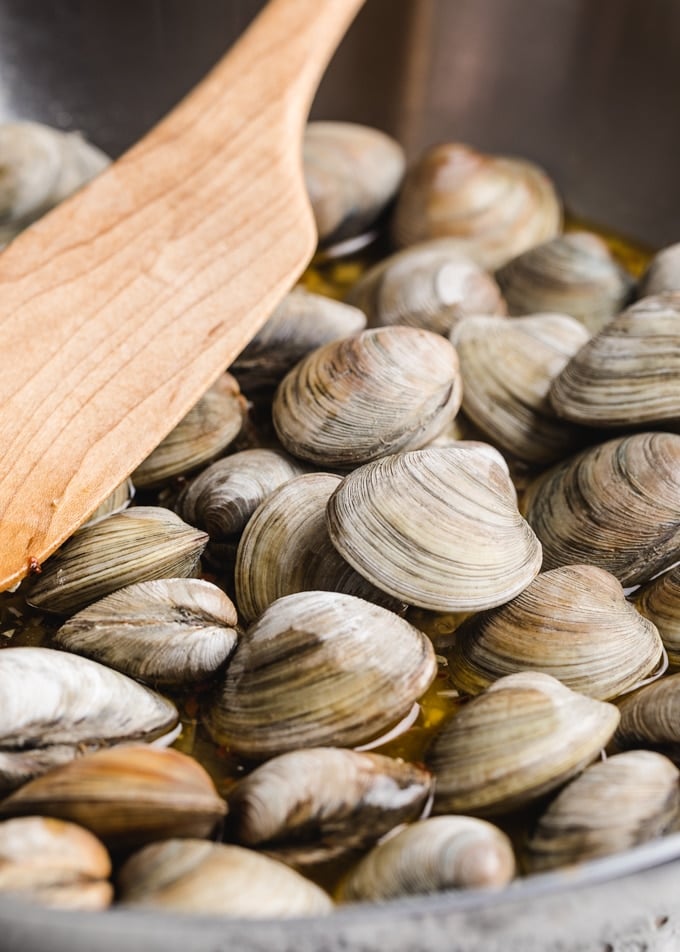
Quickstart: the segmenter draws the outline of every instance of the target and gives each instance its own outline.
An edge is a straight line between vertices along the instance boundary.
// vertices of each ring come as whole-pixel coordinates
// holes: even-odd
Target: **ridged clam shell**
[[[132,856],[121,869],[118,883],[122,905],[167,910],[184,913],[242,917],[288,917],[325,914],[332,910],[332,901],[322,889],[282,863],[242,847],[201,841],[173,839],[147,846]]]
[[[623,312],[604,326],[601,331],[575,354],[553,383],[550,396],[553,407],[559,416],[583,425],[603,427],[637,427],[664,422],[672,428],[680,423],[680,291],[643,299]]]
[[[498,286],[492,277],[471,259],[461,253],[455,243],[444,238],[409,247],[388,257],[368,270],[350,290],[345,300],[366,312],[370,326],[407,325],[446,335],[459,320],[472,314],[505,314],[506,307]]]
[[[582,324],[567,315],[546,313],[510,319],[481,316],[469,317],[454,328],[451,338],[459,357],[463,381],[463,411],[493,443],[521,460],[540,465],[553,463],[584,444],[584,436],[580,429],[558,418],[549,401],[550,385],[572,357],[588,341],[588,334]]]
[[[212,542],[225,542],[240,534],[255,510],[278,486],[306,471],[305,467],[281,451],[263,448],[256,448],[240,451],[213,463],[191,481],[180,494],[175,507],[179,515],[188,523],[206,531]]]
[[[426,758],[427,765],[435,775],[434,813],[469,813],[486,816],[506,813],[530,803],[573,777],[595,758],[611,737],[619,721],[619,712],[614,705],[589,698],[572,691],[550,675],[537,672],[522,672],[499,679],[483,693],[460,708],[438,733]]]
[[[15,894],[17,898],[53,908],[91,910],[99,910],[109,907],[113,896],[113,888],[108,879],[111,872],[111,863],[106,849],[92,834],[74,824],[37,816],[12,819],[0,823],[0,895]]]
[[[449,237],[457,239],[460,250],[488,270],[495,270],[524,251],[554,237],[561,228],[561,206],[552,183],[539,167],[525,160],[482,154],[459,142],[433,146],[408,170],[401,188],[392,222],[392,236],[396,246],[401,247],[434,238]]]
[[[438,816],[415,823],[374,847],[350,872],[341,884],[340,898],[346,901],[380,901],[411,895],[434,893],[445,890],[503,887],[514,877],[515,859],[509,838],[493,825],[483,820],[464,816]]]
[[[0,803],[0,816],[43,815],[74,822],[89,830],[110,847],[118,849],[137,846],[169,837],[208,837],[227,811],[226,804],[218,794],[208,774],[193,758],[171,749],[156,749],[149,746],[122,746],[79,757],[26,784]]]
[[[135,493],[135,488],[130,479],[128,478],[121,483],[96,509],[84,525],[88,525],[96,523],[109,516],[123,511],[130,505]]]
[[[614,749],[621,750],[643,747],[660,751],[680,766],[680,673],[668,676],[642,688],[638,691],[619,702],[621,720],[613,740]]]
[[[634,284],[632,277],[615,261],[605,241],[594,233],[577,231],[558,236],[521,254],[498,271],[496,277],[506,299],[509,311],[513,315],[531,314],[541,312],[558,312],[570,315],[586,326],[593,334],[623,308],[632,295]]]
[[[507,473],[491,459],[474,448],[437,447],[387,457],[353,471],[340,485],[328,502],[328,525],[332,542],[344,558],[373,584],[407,603],[439,611],[473,611],[503,603],[518,594],[540,570],[541,552],[537,539],[519,513]]]
[[[257,396],[275,388],[296,363],[314,349],[332,341],[361,332],[366,327],[366,316],[358,308],[306,290],[297,286],[287,295],[262,328],[241,353],[230,368],[236,376],[243,391]]]
[[[237,617],[233,602],[216,586],[202,579],[158,579],[135,584],[114,592],[73,616],[55,633],[55,641],[61,648],[83,655],[138,679],[159,684],[178,684],[195,682],[211,675],[223,665],[235,647]]]
[[[680,241],[663,249],[653,256],[645,273],[641,279],[639,289],[639,298],[662,294],[666,292],[680,292]]]
[[[18,647],[0,650],[0,708],[2,715],[0,746],[4,755],[0,760],[0,789],[7,790],[52,767],[49,754],[54,747],[58,764],[71,759],[85,746],[99,747],[136,739],[150,740],[174,727],[178,718],[177,711],[171,702],[129,678],[85,658],[48,648]],[[38,762],[27,764],[26,749],[33,747],[38,748]],[[18,762],[15,769],[15,751]]]
[[[591,563],[611,572],[625,586],[642,584],[677,561],[680,544],[680,435],[652,431],[607,441],[555,466],[529,486],[525,500],[526,517],[543,546],[544,570],[570,564]]]
[[[442,430],[458,411],[462,395],[458,358],[452,345],[441,336],[419,329],[399,326],[373,329],[343,340],[330,343],[308,355],[284,379],[277,390],[272,409],[272,417],[277,434],[284,447],[295,456],[320,466],[335,467],[352,467],[392,453],[421,447]]]
[[[307,123],[303,141],[303,160],[305,180],[315,219],[320,243],[327,244],[358,235],[371,226],[396,193],[404,173],[405,161],[403,150],[396,141],[379,130],[354,123],[323,121]]]
[[[659,577],[651,581],[636,593],[635,600],[638,610],[657,627],[667,652],[670,664],[674,667],[680,666],[680,566],[676,566]]]
[[[30,604],[47,611],[63,614],[76,612],[97,600],[124,586],[150,579],[191,576],[195,570],[208,538],[206,534],[188,525],[169,509],[146,506],[137,506],[80,529],[48,560],[26,597]]]
[[[256,511],[246,526],[237,551],[234,578],[236,597],[242,621],[247,624],[255,620],[273,601],[282,596],[309,590],[342,592],[360,597],[393,610],[401,610],[403,603],[375,587],[345,561],[331,542],[326,521],[326,507],[329,499],[342,480],[340,476],[324,473],[311,473],[294,478],[272,492]]]
[[[400,721],[430,685],[437,671],[433,647],[426,637],[398,615],[353,596],[327,592],[306,592],[286,596],[273,603],[244,635],[230,663],[219,695],[207,713],[206,726],[214,739],[239,755],[256,761],[304,747],[333,746],[356,746],[377,737]]]
[[[236,380],[229,374],[223,374],[216,384],[211,387],[179,423],[137,468],[131,476],[137,488],[150,488],[162,486],[174,477],[192,472],[213,459],[225,450],[237,437],[243,425],[247,407]]]
[[[83,139],[79,133],[66,133],[42,124],[23,121],[0,124],[0,162],[3,172],[0,188],[0,245],[9,242],[22,230],[83,185],[106,167],[110,161],[104,153]]]
[[[592,765],[560,792],[540,818],[528,844],[527,864],[530,871],[534,872],[561,867],[616,853],[658,837],[677,824],[680,805],[680,772],[666,757],[650,751],[637,750],[619,754]]]
[[[632,689],[655,671],[662,674],[663,648],[657,628],[641,616],[626,599],[620,583],[606,571],[590,565],[572,565],[539,574],[515,599],[493,610],[473,616],[456,631],[453,646],[444,653],[449,661],[449,673],[454,686],[465,694],[477,694],[499,678],[523,670],[540,670],[557,678],[568,687],[598,700],[608,700]]]
[[[351,850],[366,848],[399,824],[417,819],[422,813],[430,793],[432,776],[421,767],[383,755],[337,748],[313,748],[283,754],[258,767],[229,791],[230,816],[229,835],[244,845],[262,847],[289,863],[301,864],[329,859]]]

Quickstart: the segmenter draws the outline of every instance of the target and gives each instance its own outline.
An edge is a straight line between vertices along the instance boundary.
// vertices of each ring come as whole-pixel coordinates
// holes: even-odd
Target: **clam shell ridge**
[[[578,773],[595,758],[611,737],[619,721],[619,712],[614,705],[589,698],[572,691],[550,675],[537,672],[521,672],[500,679],[457,711],[438,733],[426,758],[426,763],[436,776],[433,813],[471,813],[484,816],[506,813],[525,805],[559,786]]]
[[[525,669],[540,670],[557,678],[569,688],[600,700],[608,700],[632,689],[655,671],[662,673],[663,647],[656,627],[642,617],[626,599],[621,585],[610,573],[591,565],[573,565],[539,574],[515,599],[491,611],[473,616],[456,631],[454,645],[444,653],[449,661],[449,672],[456,689],[468,694],[477,694],[499,678]]]
[[[636,606],[641,613],[657,626],[665,647],[668,653],[669,663],[674,667],[680,666],[680,565],[672,568],[661,576],[651,581],[636,593],[635,598]]]
[[[345,560],[378,587],[412,605],[439,611],[472,611],[499,605],[518,594],[540,570],[541,547],[532,530],[520,515],[506,473],[491,460],[472,448],[439,447],[390,456],[366,465],[348,475],[329,500],[327,513],[330,538]]]
[[[200,680],[215,672],[227,659],[235,647],[237,615],[232,602],[217,586],[199,579],[163,579],[139,583],[120,589],[73,616],[55,634],[56,643],[67,650],[84,655],[131,676],[154,683],[179,684]]]
[[[638,691],[619,702],[621,720],[613,739],[614,749],[621,750],[643,747],[662,752],[680,766],[680,673],[676,673],[645,686]]]
[[[680,548],[680,435],[661,432],[650,432],[614,439],[589,449],[555,466],[529,485],[524,502],[526,517],[542,544],[545,570],[568,564],[591,563],[610,572],[625,586],[640,585],[676,562]]]
[[[300,362],[282,381],[277,391],[272,409],[273,422],[279,439],[291,454],[320,466],[351,467],[394,452],[416,448],[425,444],[445,427],[461,406],[462,388],[457,355],[450,343],[439,335],[419,329],[399,326],[373,329],[317,349]]]
[[[589,426],[630,428],[663,423],[672,428],[680,423],[680,291],[643,299],[607,323],[602,330],[579,350],[553,382],[550,395],[553,406],[558,415],[574,422]]]
[[[437,671],[434,650],[427,637],[394,613],[350,595],[325,592],[306,592],[286,596],[273,603],[244,635],[228,667],[220,693],[207,712],[206,725],[213,738],[247,759],[260,760],[303,747],[332,746],[356,746],[379,736],[403,718],[432,682]]]

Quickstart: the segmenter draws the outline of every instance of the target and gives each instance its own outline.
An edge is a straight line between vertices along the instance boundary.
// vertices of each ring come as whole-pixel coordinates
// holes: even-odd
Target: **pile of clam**
[[[312,123],[305,138],[305,172],[320,234],[319,260],[229,369],[111,499],[0,609],[0,890],[54,906],[100,910],[111,903],[240,917],[327,914],[335,905],[448,890],[501,888],[514,879],[616,853],[678,828],[680,806],[680,245],[660,253],[638,284],[594,233],[563,230],[561,201],[545,172],[525,160],[481,154],[462,144],[437,145],[406,170],[401,148],[382,132],[341,123]],[[31,123],[0,129],[2,223],[9,240],[76,182],[55,164],[82,140],[59,138]],[[336,272],[356,277],[342,300],[313,292]],[[342,254],[370,242],[362,268]]]

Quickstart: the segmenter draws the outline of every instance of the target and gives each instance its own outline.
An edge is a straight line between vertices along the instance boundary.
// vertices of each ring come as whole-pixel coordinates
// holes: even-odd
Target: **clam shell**
[[[342,480],[340,476],[324,473],[311,473],[294,478],[272,492],[251,517],[241,538],[237,552],[234,576],[236,598],[243,623],[247,624],[255,620],[273,601],[282,596],[309,590],[342,592],[360,597],[393,610],[402,610],[403,604],[370,583],[343,559],[330,540],[326,520],[326,507],[329,499]]]
[[[575,354],[553,383],[550,396],[554,408],[560,417],[588,426],[630,428],[665,422],[671,429],[680,423],[680,291],[643,299],[606,324],[601,331]]]
[[[127,677],[85,658],[48,648],[19,647],[0,650],[0,709],[3,713],[0,746],[4,755],[0,760],[0,790],[7,790],[52,767],[50,752],[54,748],[56,764],[71,759],[85,746],[99,747],[136,739],[150,740],[171,729],[178,720],[177,711],[171,702]],[[33,759],[27,748],[38,748]]]
[[[84,525],[90,525],[100,521],[109,516],[124,511],[130,504],[135,494],[135,488],[131,480],[128,478],[121,483],[96,509]]]
[[[593,232],[576,231],[558,236],[527,251],[512,260],[497,272],[496,278],[506,299],[509,311],[513,315],[531,314],[541,312],[558,312],[570,315],[586,326],[590,333],[594,333],[623,308],[632,295],[634,284],[632,277],[616,263],[605,241]]]
[[[409,169],[402,185],[392,221],[392,236],[397,248],[430,239],[448,237],[456,239],[460,250],[486,269],[495,270],[523,252],[557,235],[561,226],[561,207],[553,185],[541,169],[527,160],[482,154],[461,143],[448,143],[432,147]]]
[[[318,349],[300,362],[280,383],[272,408],[272,417],[277,434],[284,447],[295,456],[325,467],[352,467],[389,454],[423,446],[447,425],[458,411],[462,395],[458,358],[451,344],[439,335],[410,327],[390,327],[369,330]]]
[[[396,193],[404,173],[405,161],[403,150],[395,140],[378,130],[366,126],[344,122],[316,121],[307,124],[303,141],[303,160],[305,181],[316,223],[320,243],[327,244],[359,235],[373,224]]]
[[[246,759],[259,760],[304,747],[331,746],[356,746],[378,737],[402,719],[435,678],[436,662],[433,647],[424,635],[394,613],[350,595],[326,592],[306,592],[278,598],[244,635],[227,670],[221,692],[207,713],[206,725],[214,740]]]
[[[426,758],[427,766],[435,775],[434,813],[469,813],[485,816],[507,813],[530,803],[573,777],[595,758],[611,737],[619,720],[619,712],[614,705],[589,698],[572,691],[550,675],[537,672],[522,672],[499,679],[483,693],[460,708],[438,733]]]
[[[526,517],[543,546],[544,570],[570,564],[591,563],[611,572],[625,587],[642,584],[677,561],[680,544],[680,435],[651,432],[618,438],[589,449],[549,470],[529,486],[525,500]]]
[[[73,824],[43,817],[25,817],[0,822],[0,894],[16,894],[17,899],[26,900],[54,908],[90,910],[99,910],[110,906],[114,890],[108,879],[111,872],[111,863],[106,849],[91,833]]]
[[[55,641],[62,648],[85,656],[138,679],[160,684],[190,683],[210,676],[222,666],[236,646],[237,634],[233,627],[237,624],[236,611],[230,599],[215,585],[198,579],[163,579],[134,584],[114,592],[73,616],[55,633]]]
[[[328,524],[331,540],[345,560],[375,585],[406,603],[439,611],[473,611],[503,603],[519,593],[539,571],[541,558],[540,544],[519,513],[507,473],[484,453],[472,448],[437,447],[388,457],[355,470],[340,485],[328,502]]]
[[[366,316],[358,308],[306,290],[297,286],[287,295],[262,328],[241,353],[230,368],[236,376],[243,391],[258,397],[273,390],[294,365],[311,351],[329,342],[361,332],[366,327]]]
[[[242,427],[247,409],[246,403],[240,392],[237,381],[229,374],[225,374],[201,397],[198,402],[132,474],[132,480],[137,488],[152,488],[162,486],[174,477],[187,474],[199,468],[223,452],[237,437]]]
[[[324,891],[284,864],[241,847],[193,840],[172,840],[147,846],[132,856],[121,869],[118,881],[121,905],[182,912],[242,917],[288,917],[325,914],[332,910],[332,901]]]
[[[621,720],[613,739],[613,745],[616,750],[622,750],[643,747],[660,751],[680,766],[680,673],[671,675],[644,687],[619,702]]]
[[[398,825],[418,818],[422,813],[430,794],[432,779],[427,771],[412,764],[381,755],[336,748],[314,748],[283,754],[258,767],[229,792],[230,816],[229,832],[236,841],[249,846],[263,847],[289,863],[293,860],[298,864],[327,860],[351,850],[365,848]]]
[[[212,542],[227,542],[241,533],[255,510],[278,486],[305,472],[306,468],[281,451],[261,448],[240,451],[215,462],[193,479],[181,493],[175,507],[181,518],[208,533]]]
[[[668,655],[670,665],[674,667],[680,666],[680,564],[648,583],[635,594],[636,605],[641,614],[650,620],[658,629]]]
[[[662,294],[666,292],[680,292],[680,242],[660,250],[651,260],[645,273],[640,280],[639,297]]]
[[[477,694],[499,678],[523,670],[540,670],[557,678],[569,688],[600,700],[608,700],[632,689],[653,672],[663,672],[663,647],[657,628],[640,615],[626,599],[620,583],[609,573],[590,565],[572,565],[540,574],[515,599],[491,611],[473,616],[457,630],[452,648],[444,652],[449,662],[449,674],[456,689],[468,694]]]
[[[340,898],[346,901],[382,901],[409,895],[427,894],[452,889],[503,887],[514,877],[515,859],[509,838],[493,825],[483,820],[464,816],[438,816],[415,823],[376,846],[350,872],[341,884]]]
[[[666,757],[650,751],[636,750],[617,755],[592,765],[560,792],[540,818],[528,844],[527,864],[530,871],[537,872],[616,853],[658,837],[677,824],[680,802],[679,771]]]
[[[169,837],[208,837],[225,814],[227,808],[206,771],[192,758],[172,749],[156,749],[145,745],[116,747],[80,757],[29,782],[0,803],[0,816],[41,815],[72,821],[89,830],[110,847],[118,849],[137,846]]]
[[[471,259],[460,253],[456,244],[447,239],[440,239],[412,246],[390,256],[368,270],[352,288],[346,298],[349,303],[354,304],[365,312],[371,326],[407,325],[446,335],[459,320],[472,314],[505,314],[506,307],[498,286],[492,277]]]
[[[29,603],[44,610],[61,614],[73,613],[118,589],[137,582],[160,578],[192,576],[208,538],[206,534],[186,524],[168,509],[146,506],[137,506],[80,529],[48,560],[27,595]]]
[[[469,317],[454,328],[451,339],[459,356],[463,381],[463,410],[485,436],[498,446],[518,458],[532,464],[543,465],[557,461],[583,444],[584,436],[580,429],[557,418],[548,398],[552,382],[572,357],[588,341],[588,333],[578,321],[564,314],[536,314],[531,316],[508,319],[483,316]]]

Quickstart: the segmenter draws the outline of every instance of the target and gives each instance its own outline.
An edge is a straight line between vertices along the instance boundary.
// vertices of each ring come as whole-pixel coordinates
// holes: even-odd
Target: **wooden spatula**
[[[301,169],[301,139],[309,105],[327,61],[363,0],[272,0],[239,42],[187,99],[108,171],[16,239],[0,257],[0,590],[9,587],[38,566],[154,448],[249,341],[302,272],[314,251],[316,236]]]

